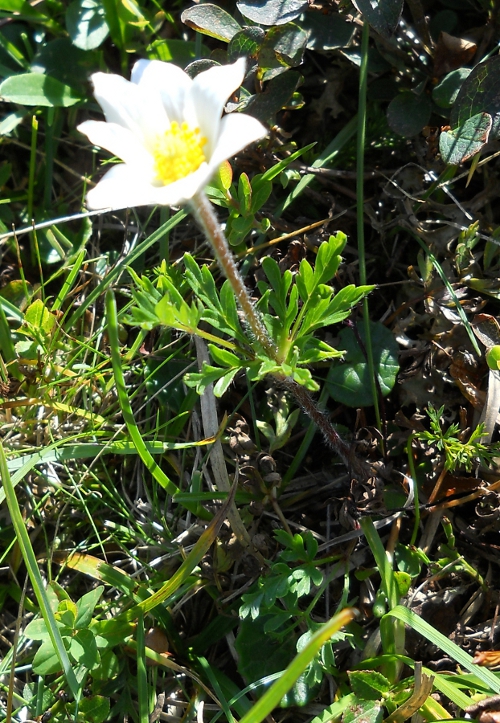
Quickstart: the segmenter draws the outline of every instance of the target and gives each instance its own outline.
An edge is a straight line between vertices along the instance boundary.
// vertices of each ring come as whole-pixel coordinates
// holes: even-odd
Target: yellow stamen
[[[158,139],[153,153],[156,176],[164,185],[168,185],[196,171],[206,159],[203,148],[207,141],[205,137],[201,136],[199,128],[191,129],[185,121],[180,126],[175,120],[166,132]]]

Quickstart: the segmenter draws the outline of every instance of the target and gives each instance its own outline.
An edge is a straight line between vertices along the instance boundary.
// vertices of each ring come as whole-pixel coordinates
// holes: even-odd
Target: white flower
[[[78,126],[78,130],[87,135],[92,144],[106,149],[123,161],[110,169],[87,197],[87,204],[90,209],[110,208],[115,209],[145,205],[177,205],[189,200],[208,183],[222,162],[237,153],[249,144],[265,136],[268,132],[259,121],[242,113],[232,113],[220,118],[227,99],[242,83],[245,71],[245,60],[241,58],[231,65],[213,67],[192,79],[176,65],[159,61],[140,60],[135,64],[130,81],[116,75],[97,73],[92,76],[95,96],[103,110],[106,121],[87,121]]]

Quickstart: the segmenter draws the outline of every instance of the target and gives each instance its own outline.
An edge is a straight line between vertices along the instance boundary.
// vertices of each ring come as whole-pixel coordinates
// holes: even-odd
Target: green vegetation
[[[0,0],[0,257],[0,689],[0,721],[37,722],[173,721],[398,723],[477,717],[483,723],[497,720],[500,677],[493,669],[498,662],[499,445],[495,436],[500,403],[500,275],[498,189],[500,15],[490,0],[405,0],[170,2],[151,0]]]

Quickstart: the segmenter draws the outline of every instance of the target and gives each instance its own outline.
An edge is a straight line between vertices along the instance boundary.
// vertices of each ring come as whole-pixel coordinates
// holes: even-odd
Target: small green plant
[[[56,621],[72,661],[77,668],[77,678],[82,679],[86,672],[96,670],[102,663],[100,651],[108,647],[107,641],[102,637],[95,634],[92,629],[92,620],[95,608],[105,588],[101,585],[83,596],[75,603],[60,586],[54,583],[47,590]],[[37,652],[33,661],[33,670],[37,673],[43,675],[60,671],[60,663],[53,646],[45,622],[42,617],[30,622],[25,631],[26,636],[34,640],[41,641],[41,645]]]
[[[417,439],[434,446],[443,453],[445,458],[444,467],[446,471],[453,471],[461,467],[470,472],[475,465],[479,464],[487,466],[500,454],[500,447],[499,443],[488,445],[481,443],[481,438],[485,436],[484,425],[479,423],[465,443],[460,437],[460,429],[457,423],[451,424],[445,432],[442,427],[440,419],[444,411],[444,405],[436,410],[433,405],[429,405],[427,411],[430,421],[431,430],[415,434]]]
[[[289,378],[312,391],[319,390],[319,385],[313,378],[309,368],[311,364],[342,356],[343,352],[334,348],[314,335],[318,330],[344,320],[373,287],[348,285],[336,293],[327,283],[336,275],[341,259],[340,254],[346,243],[346,235],[339,233],[319,246],[314,268],[304,258],[296,275],[287,270],[282,274],[276,261],[268,256],[261,264],[268,280],[259,282],[258,286],[262,296],[257,305],[274,348],[272,355],[247,333],[240,319],[235,298],[227,280],[218,291],[211,270],[206,266],[200,267],[190,254],[185,254],[183,260],[185,269],[184,280],[179,284],[179,270],[166,264],[161,267],[154,284],[146,277],[140,278],[132,272],[135,280],[134,303],[127,313],[126,320],[149,329],[159,325],[169,326],[190,334],[197,334],[209,340],[209,349],[215,364],[205,364],[201,372],[186,375],[185,381],[201,394],[209,383],[215,383],[214,393],[221,397],[239,371],[245,370],[252,381],[263,379],[268,373],[280,378]],[[209,335],[200,326],[201,321],[210,324],[213,330]],[[194,294],[194,300],[189,304],[183,299],[188,290]]]
[[[229,216],[226,223],[225,232],[229,243],[234,250],[238,252],[247,251],[245,243],[250,233],[256,230],[264,234],[270,227],[269,219],[260,212],[269,199],[273,190],[273,180],[283,174],[293,162],[313,148],[316,144],[312,143],[292,153],[280,162],[275,164],[262,174],[256,174],[250,179],[246,173],[241,173],[236,184],[233,180],[233,171],[229,161],[224,162],[220,167],[217,174],[206,190],[208,196],[213,203],[229,210]]]
[[[271,566],[268,574],[260,577],[251,591],[243,595],[239,613],[242,622],[235,642],[239,657],[239,670],[246,679],[254,681],[281,669],[291,660],[296,651],[300,652],[320,627],[311,614],[323,593],[330,577],[319,568],[330,562],[332,558],[317,558],[318,544],[310,531],[300,534],[292,535],[283,530],[276,530],[275,537],[284,548]],[[335,659],[332,644],[345,639],[348,633],[339,631],[312,661],[290,693],[282,700],[282,705],[303,705],[316,694],[325,674],[335,672]],[[296,634],[297,626],[302,632],[301,636]]]

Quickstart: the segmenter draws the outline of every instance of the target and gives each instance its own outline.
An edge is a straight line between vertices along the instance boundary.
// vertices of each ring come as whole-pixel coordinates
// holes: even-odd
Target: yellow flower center
[[[203,148],[207,141],[201,134],[199,128],[191,129],[185,121],[180,125],[174,120],[169,128],[157,141],[153,153],[156,176],[164,185],[168,185],[187,176],[197,170],[206,159]]]

